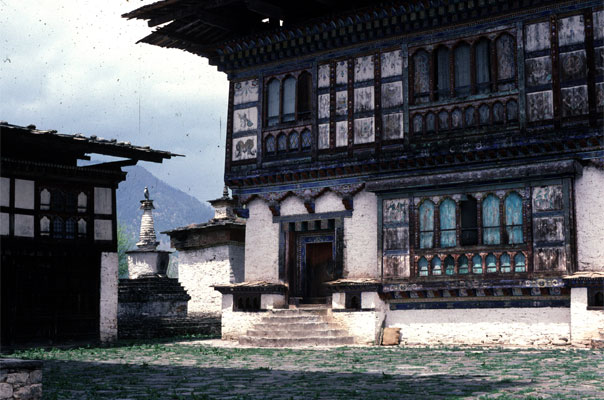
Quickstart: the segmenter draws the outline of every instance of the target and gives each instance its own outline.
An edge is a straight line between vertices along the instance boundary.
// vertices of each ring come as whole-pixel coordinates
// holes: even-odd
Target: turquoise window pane
[[[487,273],[495,273],[496,271],[496,258],[493,254],[489,254],[486,258],[486,263]]]
[[[423,256],[419,261],[418,265],[419,267],[419,275],[422,276],[428,276],[428,261]]]
[[[432,268],[432,274],[435,275],[442,275],[441,262],[441,261],[438,257],[434,257],[431,262]]]
[[[473,268],[472,272],[475,274],[482,274],[483,269],[482,268],[482,259],[480,255],[475,255],[472,259]]]
[[[500,223],[499,214],[499,198],[493,195],[488,195],[483,202],[482,212],[483,232],[483,244],[489,245],[500,244],[500,234],[499,227]]]
[[[516,193],[512,193],[506,198],[505,203],[506,227],[509,243],[510,244],[518,244],[523,243],[522,220],[522,198]]]
[[[511,258],[509,254],[505,253],[501,255],[500,260],[500,269],[502,273],[507,273],[511,272]]]
[[[445,199],[441,204],[439,208],[440,214],[441,241],[440,245],[444,248],[449,247],[456,247],[456,236],[455,232],[456,224],[456,205],[454,201],[450,199]]]
[[[420,248],[433,248],[434,215],[434,203],[428,200],[423,202],[420,206],[419,210],[420,230]]]
[[[525,263],[526,259],[523,253],[517,253],[514,258],[515,267],[515,271],[518,272],[526,272],[526,265]]]
[[[468,258],[464,255],[463,255],[459,257],[458,261],[459,269],[458,267],[459,274],[468,274],[469,270],[469,266],[468,268],[469,263]]]
[[[445,259],[444,263],[445,267],[445,274],[448,275],[453,275],[455,271],[454,270],[454,260],[452,256],[447,256]]]

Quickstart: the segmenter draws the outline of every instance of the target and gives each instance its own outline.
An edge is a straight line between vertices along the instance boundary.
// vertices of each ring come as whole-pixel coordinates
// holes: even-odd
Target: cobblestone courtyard
[[[497,399],[595,399],[604,397],[604,352],[592,350],[552,349],[493,349],[352,347],[329,349],[263,349],[226,347],[217,341],[190,341],[147,344],[134,344],[103,348],[81,348],[69,350],[31,350],[19,352],[11,356],[44,360],[44,399],[460,399],[464,398]]]

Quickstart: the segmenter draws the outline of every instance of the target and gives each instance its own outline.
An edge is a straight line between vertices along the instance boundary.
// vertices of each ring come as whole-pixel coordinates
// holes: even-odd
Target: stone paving
[[[447,348],[358,347],[312,349],[268,349],[246,348],[218,341],[189,341],[126,345],[104,348],[83,348],[68,350],[31,350],[18,352],[12,357],[44,359],[44,399],[476,399],[604,399],[604,352],[600,350],[563,349]]]

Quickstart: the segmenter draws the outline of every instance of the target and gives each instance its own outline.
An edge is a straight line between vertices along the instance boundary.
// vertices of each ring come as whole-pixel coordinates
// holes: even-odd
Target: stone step
[[[285,323],[306,322],[322,322],[323,320],[322,316],[318,315],[275,315],[264,317],[261,321],[262,323],[279,322]]]
[[[289,323],[277,322],[264,322],[256,325],[256,327],[262,327],[267,330],[304,330],[327,329],[333,329],[333,325],[328,322],[324,321],[316,322],[313,321],[309,322],[293,322]]]
[[[592,349],[604,349],[604,339],[600,338],[602,339],[592,338],[594,339],[591,339],[590,345]]]
[[[274,309],[269,311],[269,315],[289,316],[310,315],[328,315],[331,310],[325,307],[316,307],[318,308],[313,308],[299,309],[295,308],[285,309]]]
[[[243,336],[239,339],[239,343],[243,345],[247,345],[259,347],[288,347],[311,346],[342,346],[354,344],[354,340],[351,336],[339,337],[316,337],[294,338],[276,338]]]
[[[318,337],[343,337],[347,336],[347,331],[336,328],[332,329],[300,330],[272,330],[260,329],[262,328],[249,330],[247,332],[247,337],[256,337],[279,338],[295,338]]]

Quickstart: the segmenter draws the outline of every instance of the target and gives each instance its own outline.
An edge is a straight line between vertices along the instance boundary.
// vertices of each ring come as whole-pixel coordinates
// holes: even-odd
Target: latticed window
[[[446,199],[441,204],[439,208],[440,218],[440,246],[444,248],[449,247],[456,247],[456,206],[454,201],[450,199]]]
[[[299,134],[295,131],[289,134],[289,148],[292,152],[293,151],[299,150]]]
[[[522,198],[515,192],[508,195],[505,200],[505,208],[506,230],[509,244],[519,244],[523,243],[522,212]]]
[[[419,209],[420,233],[420,248],[433,248],[434,230],[434,204],[431,200],[426,200],[421,204]]]
[[[276,145],[274,136],[270,135],[266,137],[265,144],[266,151],[268,154],[272,154],[275,153],[276,149]]]
[[[286,151],[287,149],[287,136],[283,133],[278,136],[277,143],[278,151],[281,152]]]
[[[283,82],[283,122],[294,121],[295,119],[296,88],[296,79],[291,76],[286,78]]]
[[[52,226],[52,237],[55,238],[63,238],[64,234],[64,222],[62,218],[60,217],[56,217],[53,219]]]
[[[65,238],[68,239],[74,239],[76,234],[76,222],[74,218],[68,218],[65,224]]]
[[[302,133],[302,148],[305,150],[307,150],[311,148],[312,142],[312,136],[310,131],[308,130],[304,130]]]
[[[499,198],[491,194],[486,197],[483,201],[482,212],[483,234],[483,243],[487,245],[493,245],[500,244],[500,230],[499,207]]]

